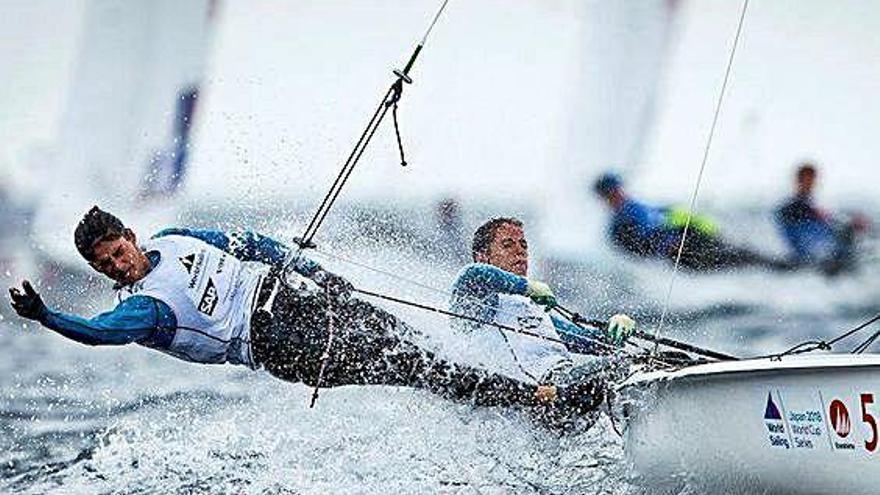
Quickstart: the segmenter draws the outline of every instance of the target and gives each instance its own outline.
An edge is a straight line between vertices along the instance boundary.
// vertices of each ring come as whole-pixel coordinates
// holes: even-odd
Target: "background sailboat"
[[[197,96],[210,46],[213,4],[207,0],[183,3],[164,1],[130,4],[95,1],[85,3],[79,12],[80,20],[78,51],[70,73],[70,84],[57,132],[52,142],[31,165],[35,180],[43,184],[31,230],[32,244],[41,255],[44,278],[57,284],[72,282],[71,277],[92,276],[72,245],[72,232],[79,218],[94,204],[98,204],[125,219],[136,232],[146,236],[156,229],[174,223],[180,211],[179,184],[185,179],[190,127],[195,116]]]

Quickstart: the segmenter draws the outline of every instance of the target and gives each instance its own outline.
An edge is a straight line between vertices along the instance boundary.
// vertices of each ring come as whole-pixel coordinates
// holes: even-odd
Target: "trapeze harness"
[[[146,242],[142,247],[147,251],[159,251],[160,261],[142,280],[118,290],[117,295],[120,301],[136,295],[148,296],[161,301],[171,308],[177,319],[177,328],[166,330],[160,329],[155,335],[138,343],[187,361],[209,364],[231,363],[255,367],[250,344],[250,323],[257,289],[268,268],[254,269],[230,254],[200,240],[185,236],[169,235]]]
[[[510,353],[504,353],[509,359],[503,359],[498,364],[505,373],[515,377],[524,374],[529,378],[538,381],[550,371],[563,363],[571,360],[570,353],[562,342],[549,315],[543,308],[524,296],[513,294],[498,294],[498,303],[492,323],[493,328],[486,324],[478,332],[472,333],[476,346],[481,347],[485,346],[484,355],[498,355],[498,349],[509,348]],[[504,328],[512,328],[520,331],[512,331]],[[523,331],[536,334],[534,337]]]

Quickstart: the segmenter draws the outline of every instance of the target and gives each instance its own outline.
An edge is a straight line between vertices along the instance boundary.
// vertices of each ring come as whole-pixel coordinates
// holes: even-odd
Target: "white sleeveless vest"
[[[168,347],[144,344],[182,359],[202,363],[228,363],[254,366],[250,346],[250,320],[259,283],[266,269],[252,269],[233,256],[201,240],[187,236],[171,235],[149,240],[141,247],[146,251],[158,251],[162,259],[143,279],[118,291],[120,301],[135,295],[150,296],[167,304],[176,315],[177,327]]]
[[[570,360],[571,356],[565,345],[559,342],[561,338],[554,326],[551,318],[544,308],[523,295],[505,294],[498,294],[498,303],[494,323],[518,329],[553,339],[557,342],[537,337],[485,325],[478,332],[480,336],[474,335],[486,346],[485,350],[498,358],[498,363],[504,372],[515,377],[525,376],[539,380],[562,362]]]

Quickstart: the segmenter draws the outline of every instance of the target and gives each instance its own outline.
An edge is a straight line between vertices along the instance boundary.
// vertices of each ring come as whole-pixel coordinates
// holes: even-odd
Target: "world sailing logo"
[[[848,411],[845,405],[842,401],[836,399],[831,402],[829,409],[829,414],[832,425],[837,435],[845,439],[849,434],[851,430],[851,423]]]
[[[773,399],[772,393],[768,392],[767,402],[765,407],[764,420],[768,435],[768,439],[772,447],[788,449],[792,447],[786,432],[782,416],[779,409]]]
[[[764,420],[777,420],[781,421],[782,417],[780,413],[778,408],[774,402],[770,393],[768,393],[767,403],[765,409]]]

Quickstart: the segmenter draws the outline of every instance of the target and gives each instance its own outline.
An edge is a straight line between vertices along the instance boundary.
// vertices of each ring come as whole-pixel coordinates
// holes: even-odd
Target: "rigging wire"
[[[705,169],[708,159],[730,75],[732,70],[732,66],[739,42],[748,6],[750,0],[743,0],[743,3],[732,48],[730,52],[721,88],[716,103],[713,117],[703,154],[695,186],[691,197],[685,224],[679,244],[673,269],[670,279],[658,327],[654,333],[657,338],[661,337],[670,302],[676,276],[679,270],[682,255],[694,212]],[[660,343],[656,343],[652,352],[656,353]]]
[[[410,285],[416,287],[448,297],[460,297],[468,300],[469,303],[487,309],[491,309],[498,314],[510,316],[518,316],[518,314],[498,308],[485,303],[482,299],[467,295],[459,294],[420,282],[383,269],[377,268],[365,263],[317,248],[313,248],[313,252],[341,262],[353,265]],[[633,296],[638,296],[640,295],[623,287],[617,287]]]
[[[496,314],[515,315],[511,312],[486,304],[483,300],[473,296],[458,294],[428,285],[388,271],[323,250],[315,248],[314,252],[385,276],[398,281],[451,297],[453,296],[465,299],[475,306],[493,310]],[[457,317],[493,327],[500,330],[507,330],[526,335],[538,336],[515,328],[445,310],[368,291],[358,291],[368,295],[381,298],[394,302],[433,312],[444,314],[453,318]],[[720,360],[735,360],[739,358],[707,349],[703,349],[689,344],[666,338],[660,339],[643,332],[639,332],[635,337],[651,342],[659,342],[666,346]],[[576,326],[582,328],[586,327],[604,328],[607,324],[600,320],[589,320],[582,318],[580,314],[572,312],[560,306],[556,306],[559,313]],[[593,338],[576,333],[569,332],[552,326],[553,331],[592,343],[603,342]],[[539,336],[543,339],[564,344],[564,341],[544,336]],[[633,357],[644,358],[642,354],[624,350]],[[666,365],[671,363],[649,357],[647,358]],[[552,327],[542,321],[541,326],[547,328]],[[506,342],[508,337],[500,331]],[[573,320],[577,316],[577,321]]]
[[[861,354],[868,350],[871,346],[877,339],[880,335],[880,330],[873,333],[869,338],[864,341],[851,351],[852,354]]]
[[[816,340],[804,341],[781,353],[759,356],[759,358],[763,358],[780,359],[785,356],[801,354],[811,352],[818,350],[831,350],[833,345],[854,335],[880,320],[880,312],[878,314],[858,325],[852,329],[834,338],[827,341],[821,340]],[[867,339],[856,346],[850,353],[860,354],[867,350],[880,335],[880,329]]]
[[[519,316],[519,314],[496,307],[489,304],[477,297],[465,294],[457,294],[452,291],[442,289],[378,268],[372,266],[365,263],[331,253],[315,248],[313,252],[326,256],[333,259],[359,267],[401,282],[417,287],[448,297],[457,297],[468,301],[469,304],[493,311],[494,313],[514,317]],[[542,322],[539,325],[546,328],[552,328],[549,324]],[[479,323],[487,323],[484,321],[479,319]]]
[[[524,368],[517,355],[504,330],[561,344],[567,345],[566,341],[551,337],[459,313],[438,308],[424,304],[376,292],[354,288],[355,292],[403,305],[489,326],[498,330],[518,368],[528,377],[537,382],[540,381]],[[492,310],[495,314],[515,315],[514,313],[497,308],[486,303],[482,300],[473,296],[458,294],[431,286],[372,266],[365,263],[346,258],[314,247],[313,252],[381,274],[390,278],[450,297],[459,297],[466,300],[473,305]],[[612,351],[621,351],[633,357],[644,357],[640,354],[613,346],[599,339],[557,328],[542,321],[539,326],[550,329],[558,333],[595,345],[608,348]],[[598,320],[579,322],[571,321],[576,327],[585,328],[583,324],[603,329],[605,323]],[[661,360],[654,360],[659,364],[668,366],[670,364]]]
[[[565,340],[531,331],[518,328],[488,320],[484,320],[479,318],[464,314],[451,311],[385,294],[383,294],[355,287],[354,291],[365,295],[431,312],[440,314],[463,320],[482,324],[547,341],[566,345]],[[596,345],[610,349],[617,350],[616,346],[607,343],[599,339],[583,335],[571,333],[566,334],[591,342]]]
[[[406,163],[397,118],[397,106],[401,97],[404,83],[411,84],[412,80],[409,73],[427,41],[428,37],[448,3],[448,0],[444,0],[418,45],[415,48],[403,70],[393,70],[396,78],[384,95],[358,140],[310,221],[302,236],[298,239],[299,253],[306,249],[315,247],[314,238],[352,173],[376,132],[389,109],[392,109],[396,136],[401,158],[401,164],[406,167]]]

